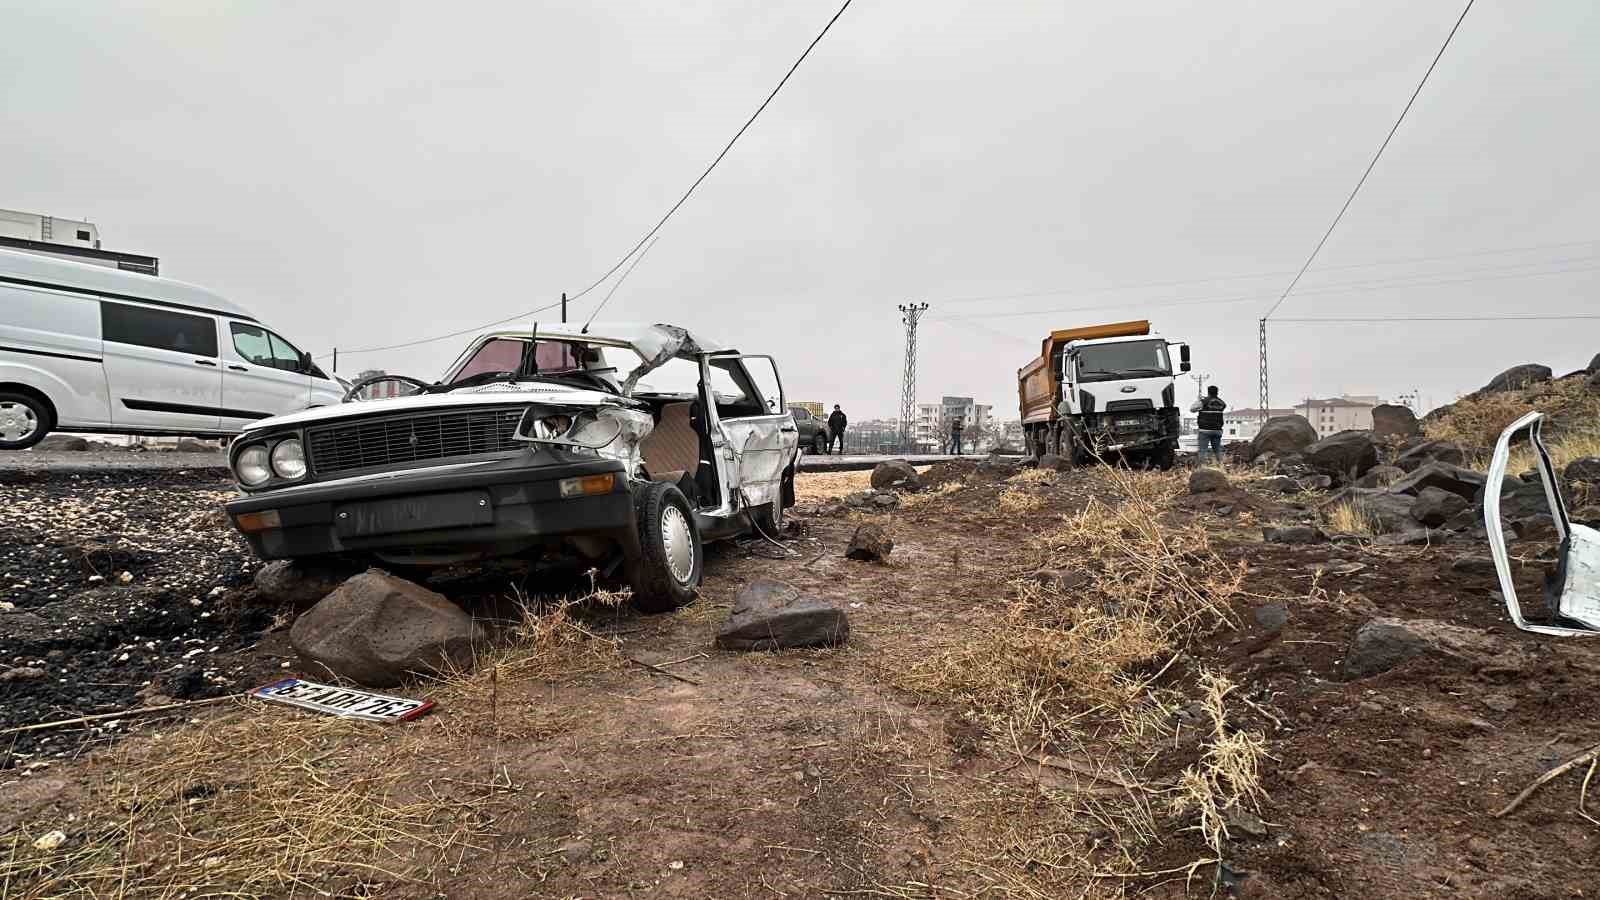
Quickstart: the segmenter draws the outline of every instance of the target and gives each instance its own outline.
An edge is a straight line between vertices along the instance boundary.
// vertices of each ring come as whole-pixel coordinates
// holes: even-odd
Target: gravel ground
[[[230,484],[216,473],[188,470],[84,473],[76,471],[22,472],[0,470],[0,660],[0,729],[80,715],[121,710],[165,700],[203,697],[249,686],[260,677],[247,655],[232,653],[254,645],[271,623],[271,612],[245,604],[255,563],[243,541],[224,521],[220,504],[233,493]],[[37,764],[40,759],[74,753],[84,738],[81,732],[68,737],[17,735],[0,738],[0,769]]]
[[[23,451],[0,451],[0,473],[29,472],[48,472],[58,475],[71,472],[124,471],[211,470],[226,476],[226,455],[222,452],[187,452],[108,450],[72,451]]]

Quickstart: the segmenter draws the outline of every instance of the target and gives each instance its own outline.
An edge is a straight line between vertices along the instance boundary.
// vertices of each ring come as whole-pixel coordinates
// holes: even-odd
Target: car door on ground
[[[304,372],[300,352],[277,334],[257,324],[232,320],[227,320],[227,343],[223,350],[225,368],[223,382],[223,423],[230,428],[238,429],[255,420],[307,408],[310,402],[310,376]]]
[[[219,363],[218,321],[215,316],[107,300],[100,301],[104,368],[111,401],[110,419],[117,428],[207,432],[219,430],[223,372]]]
[[[747,505],[758,506],[768,503],[781,492],[782,474],[792,458],[797,440],[797,431],[793,418],[784,404],[781,386],[773,360],[764,356],[711,357],[707,369],[722,434],[733,459],[723,458],[724,482],[742,490]]]

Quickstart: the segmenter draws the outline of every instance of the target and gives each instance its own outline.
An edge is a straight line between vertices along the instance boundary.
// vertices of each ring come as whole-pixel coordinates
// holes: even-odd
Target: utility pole
[[[561,322],[565,324],[568,320],[567,309],[568,300],[566,292],[563,292],[561,296]]]
[[[901,405],[901,439],[903,448],[908,452],[913,449],[912,443],[916,409],[916,368],[917,358],[916,335],[917,325],[921,315],[930,307],[927,302],[898,305],[905,328],[905,353]]]
[[[1262,317],[1259,321],[1259,359],[1258,363],[1259,379],[1259,420],[1264,425],[1268,417],[1269,401],[1269,388],[1267,358],[1267,343],[1266,318]]]
[[[1204,390],[1204,382],[1210,379],[1210,375],[1197,372],[1193,372],[1190,376],[1195,382],[1197,386],[1197,399],[1203,398]]]

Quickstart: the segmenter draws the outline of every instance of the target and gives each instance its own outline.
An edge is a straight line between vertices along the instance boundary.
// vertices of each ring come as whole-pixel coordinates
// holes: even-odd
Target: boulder
[[[1305,544],[1324,543],[1328,541],[1327,537],[1320,529],[1307,525],[1288,526],[1276,527],[1271,526],[1263,528],[1263,540],[1268,543],[1295,544]]]
[[[295,621],[290,631],[290,643],[301,657],[319,669],[378,689],[396,686],[408,676],[469,668],[477,645],[484,639],[483,631],[466,612],[441,595],[374,568],[349,579]]]
[[[1198,494],[1225,491],[1229,489],[1231,485],[1227,475],[1220,469],[1209,467],[1203,467],[1193,470],[1189,480],[1189,494]]]
[[[1347,498],[1354,508],[1373,521],[1377,530],[1381,533],[1402,531],[1414,527],[1415,523],[1410,514],[1415,499],[1407,495],[1378,490],[1369,491],[1357,490]]]
[[[921,480],[914,467],[904,459],[893,459],[878,464],[871,473],[870,482],[873,490],[907,490],[914,491],[921,489]]]
[[[1591,504],[1580,508],[1570,513],[1570,520],[1594,528],[1600,528],[1600,505]]]
[[[1323,474],[1306,474],[1295,478],[1301,490],[1325,490],[1333,487],[1334,479],[1330,476]]]
[[[329,595],[353,574],[350,569],[337,567],[306,561],[278,560],[267,564],[257,571],[254,577],[254,586],[259,596],[271,602],[299,606],[308,606]]]
[[[1300,482],[1288,475],[1274,475],[1259,480],[1256,485],[1265,490],[1283,493],[1296,493],[1302,489]]]
[[[1591,360],[1585,370],[1589,373],[1600,373],[1600,354],[1596,354]]]
[[[1404,440],[1420,436],[1422,432],[1419,421],[1410,407],[1398,404],[1380,404],[1372,409],[1373,437],[1376,441]]]
[[[1496,376],[1476,393],[1482,395],[1521,390],[1532,385],[1551,381],[1553,373],[1550,367],[1537,364],[1522,364],[1510,368]]]
[[[1298,415],[1270,417],[1249,444],[1249,459],[1256,460],[1264,453],[1270,452],[1278,456],[1296,453],[1317,441],[1317,432],[1307,419]]]
[[[1354,480],[1377,465],[1378,453],[1370,431],[1352,429],[1339,432],[1317,441],[1305,448],[1301,453],[1308,464],[1317,471],[1337,478]]]
[[[1037,468],[1044,470],[1059,471],[1067,471],[1071,469],[1071,462],[1065,457],[1054,454],[1046,454],[1038,459]]]
[[[1447,463],[1435,461],[1423,464],[1404,478],[1391,484],[1388,489],[1393,493],[1417,495],[1426,487],[1435,487],[1457,495],[1467,500],[1473,500],[1480,495],[1487,480],[1484,474]]]
[[[1542,481],[1528,482],[1509,480],[1502,482],[1500,496],[1500,517],[1506,521],[1537,515],[1547,515],[1552,511],[1549,502],[1545,495]],[[1474,497],[1474,505],[1481,506],[1486,498],[1486,486],[1478,491]]]
[[[1515,534],[1517,540],[1526,541],[1548,542],[1558,540],[1558,535],[1553,517],[1548,514],[1538,514],[1525,517],[1511,522],[1511,526]]]
[[[1600,390],[1600,370],[1591,372],[1585,380],[1585,384],[1588,388]]]
[[[732,613],[715,638],[715,647],[728,650],[767,650],[789,648],[837,646],[848,640],[849,628],[846,612],[827,601],[801,593],[797,588],[785,583],[763,578],[752,582],[736,598]]]
[[[1492,656],[1498,648],[1496,639],[1479,631],[1429,619],[1406,620],[1395,618],[1378,618],[1367,622],[1358,629],[1349,647],[1344,663],[1344,672],[1347,678],[1356,679],[1384,672],[1416,657],[1428,655],[1464,661]]]
[[[1460,446],[1450,441],[1438,440],[1428,440],[1414,446],[1402,453],[1395,461],[1395,466],[1409,473],[1429,462],[1436,461],[1460,466],[1465,460],[1465,455]]]
[[[1395,466],[1379,465],[1371,469],[1354,483],[1359,488],[1377,488],[1386,487],[1405,477],[1406,471]]]
[[[888,557],[894,547],[894,542],[885,528],[875,523],[864,523],[857,528],[849,543],[845,556],[850,559],[865,561],[880,561]]]
[[[1600,485],[1600,457],[1583,457],[1569,462],[1563,471],[1563,476],[1567,482],[1577,484]]]
[[[1416,501],[1412,504],[1411,513],[1412,518],[1428,527],[1439,527],[1469,508],[1469,502],[1457,494],[1432,486],[1422,488],[1418,493]]]
[[[33,449],[44,452],[84,452],[90,450],[90,442],[86,439],[75,435],[63,434],[55,434],[44,437]]]

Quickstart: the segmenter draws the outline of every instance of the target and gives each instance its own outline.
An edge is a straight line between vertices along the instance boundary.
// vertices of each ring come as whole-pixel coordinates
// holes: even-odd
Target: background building
[[[152,275],[159,275],[159,259],[151,256],[102,250],[98,227],[92,223],[18,211],[0,209],[0,249],[15,250]]]
[[[1325,436],[1346,430],[1370,430],[1372,426],[1372,409],[1380,402],[1376,395],[1344,395],[1336,398],[1316,399],[1305,399],[1294,411],[1307,419],[1320,436]]]

